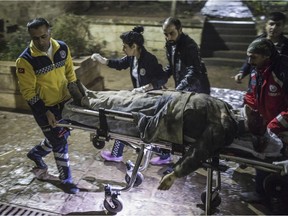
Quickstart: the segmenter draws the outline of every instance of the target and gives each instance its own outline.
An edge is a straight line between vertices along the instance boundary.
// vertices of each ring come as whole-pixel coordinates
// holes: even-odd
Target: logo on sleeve
[[[143,76],[147,73],[146,72],[145,68],[141,68],[140,71],[139,71],[141,76]]]
[[[269,91],[273,93],[275,93],[277,91],[277,87],[274,85],[270,85],[269,87]]]
[[[18,68],[18,73],[23,73],[24,74],[25,73],[25,69],[23,68]]]
[[[66,52],[63,50],[61,50],[60,53],[60,55],[62,59],[66,58]]]
[[[271,96],[278,96],[280,93],[279,94],[277,86],[273,85],[269,85],[269,90],[268,95]]]

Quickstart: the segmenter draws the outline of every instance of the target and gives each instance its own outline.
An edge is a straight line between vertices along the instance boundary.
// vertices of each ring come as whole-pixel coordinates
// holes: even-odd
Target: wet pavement
[[[76,195],[64,193],[59,186],[59,182],[54,179],[43,181],[35,179],[34,174],[30,172],[34,165],[26,156],[30,148],[42,140],[41,132],[30,114],[0,111],[0,126],[1,130],[0,149],[0,215],[16,215],[22,210],[34,215],[38,212],[42,215],[104,215],[109,214],[103,206],[104,196],[104,186],[108,184],[114,187],[123,188],[127,184],[125,180],[126,170],[125,161],[130,160],[135,162],[137,154],[132,148],[126,147],[124,151],[124,162],[119,163],[111,162],[105,162],[99,155],[100,151],[93,146],[90,141],[90,132],[74,129],[71,134],[69,148],[70,160],[74,181],[82,190]],[[169,165],[161,166],[150,166],[142,172],[144,180],[138,187],[134,187],[129,191],[123,191],[119,197],[123,203],[123,209],[117,215],[129,216],[134,215],[201,215],[205,214],[201,200],[201,193],[205,190],[206,182],[206,170],[201,168],[186,177],[177,180],[169,191],[158,191],[157,187],[163,173]],[[264,205],[253,205],[243,202],[238,198],[241,191],[253,190],[254,171],[251,167],[243,170],[236,164],[232,162],[226,162],[230,168],[222,175],[222,187],[219,193],[222,201],[220,205],[213,213],[217,215],[253,215],[272,214]],[[214,88],[211,95],[217,95],[223,99],[231,101],[236,108],[240,103],[244,92]],[[58,175],[53,156],[49,155],[44,159],[49,167],[49,173],[54,176]],[[112,142],[108,142],[104,149],[112,149]],[[173,159],[175,163],[179,157],[175,155]]]

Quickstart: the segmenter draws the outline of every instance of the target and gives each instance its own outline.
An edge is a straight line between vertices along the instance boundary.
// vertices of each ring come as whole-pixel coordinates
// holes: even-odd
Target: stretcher
[[[105,193],[104,206],[108,212],[117,213],[123,209],[123,204],[120,198],[121,191],[128,191],[134,186],[139,186],[143,180],[143,175],[140,173],[147,168],[153,152],[161,150],[169,150],[172,154],[183,156],[188,152],[190,147],[187,143],[190,144],[194,142],[193,136],[183,132],[184,128],[180,126],[181,132],[172,138],[168,134],[170,133],[166,127],[169,121],[179,118],[179,123],[176,124],[177,127],[184,122],[187,115],[183,118],[184,109],[180,110],[171,105],[171,103],[167,106],[167,99],[175,98],[173,93],[165,96],[163,101],[163,92],[154,91],[145,99],[148,94],[137,94],[135,100],[149,100],[153,104],[159,104],[162,106],[153,106],[153,113],[150,106],[146,104],[145,109],[139,106],[136,110],[135,106],[128,111],[124,109],[119,109],[119,106],[114,106],[113,102],[109,101],[111,96],[119,99],[116,92],[104,92],[97,98],[92,98],[93,104],[91,106],[91,92],[85,90],[84,98],[81,98],[82,107],[75,103],[76,99],[66,102],[63,112],[63,121],[57,125],[60,127],[64,127],[72,129],[79,129],[91,132],[91,140],[95,148],[102,149],[107,141],[115,139],[121,140],[124,144],[134,149],[137,154],[137,158],[135,164],[129,160],[127,163],[127,170],[125,178],[127,185],[122,188],[115,188],[109,185],[105,185]],[[203,167],[208,170],[206,191],[201,195],[201,199],[205,207],[205,213],[210,214],[212,208],[216,208],[220,205],[221,201],[219,194],[221,187],[221,177],[220,173],[226,169],[218,162],[221,160],[229,160],[281,175],[287,175],[287,164],[274,164],[260,160],[230,155],[230,150],[226,152],[221,150],[227,149],[233,139],[226,143],[223,141],[221,146],[217,146],[209,157],[205,158],[205,162],[201,162],[201,164],[198,168]],[[226,129],[234,124],[233,119],[233,114],[225,104],[221,114],[221,118],[229,112],[232,116],[224,116],[225,122],[228,118],[229,123]],[[184,101],[180,99],[178,94],[183,95],[177,91],[176,95],[184,107],[194,107],[189,102],[189,98],[195,94],[184,94]],[[172,119],[163,118],[165,119],[158,118],[163,116],[163,109],[166,117],[168,112],[182,112],[181,117],[173,115]],[[217,172],[216,185],[213,187],[213,172]],[[230,128],[228,134],[235,136],[237,132]],[[210,96],[203,96],[205,101],[209,101]],[[126,103],[120,97],[121,105]],[[156,126],[150,123],[156,123]],[[153,127],[150,130],[148,126]],[[87,108],[88,107],[93,107],[93,109]],[[95,104],[98,105],[95,109]],[[214,116],[216,111],[214,110]]]

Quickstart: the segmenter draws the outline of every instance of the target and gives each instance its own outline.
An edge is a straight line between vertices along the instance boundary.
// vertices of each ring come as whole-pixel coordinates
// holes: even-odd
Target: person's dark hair
[[[139,47],[143,47],[144,45],[144,39],[143,35],[142,35],[144,31],[144,27],[142,26],[135,26],[132,31],[125,32],[120,35],[121,40],[122,38],[123,43],[127,44],[131,47],[134,43],[138,45]]]
[[[286,21],[286,17],[284,13],[280,12],[272,12],[268,14],[267,19],[268,20],[279,21],[283,20],[284,24]]]
[[[169,17],[164,21],[163,25],[167,26],[171,25],[175,25],[176,29],[178,30],[182,28],[182,25],[180,20],[174,17]]]
[[[36,18],[32,20],[30,20],[27,24],[27,28],[29,32],[32,29],[36,29],[41,26],[45,25],[46,27],[50,28],[51,26],[47,20],[43,18]]]

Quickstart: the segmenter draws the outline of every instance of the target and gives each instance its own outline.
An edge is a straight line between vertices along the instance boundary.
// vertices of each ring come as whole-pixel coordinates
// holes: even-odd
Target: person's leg
[[[111,152],[107,150],[104,150],[100,152],[102,158],[103,158],[108,161],[121,162],[123,159],[123,152],[125,144],[124,144],[119,140],[115,140],[113,147]]]
[[[79,192],[79,188],[73,183],[69,161],[68,146],[68,138],[70,134],[71,133],[62,128],[57,127],[52,129],[50,132],[46,133],[45,134],[47,138],[51,144],[53,151],[56,164],[59,174],[59,178],[62,184],[63,190],[68,193],[75,194]],[[64,130],[65,132],[62,131]]]
[[[42,158],[49,154],[52,150],[52,146],[49,143],[47,139],[45,138],[44,140],[39,143],[41,144],[39,144],[34,147],[27,153],[27,157],[36,163],[36,168],[42,169],[46,169],[48,168],[43,159]]]
[[[27,153],[27,157],[31,160],[35,162],[36,166],[37,167],[34,167],[32,171],[37,177],[38,178],[42,178],[47,172],[48,167],[47,166],[44,161],[43,158],[47,155],[52,151],[52,147],[48,140],[46,138],[34,147]],[[45,135],[45,131],[49,131],[50,130],[50,126],[46,126],[48,125],[48,123],[46,115],[39,115],[36,111],[32,109],[32,112],[36,122],[41,129],[44,135]]]

